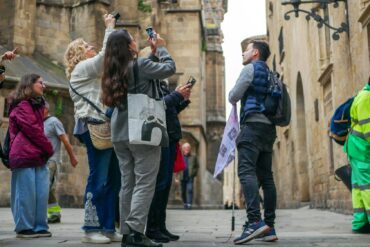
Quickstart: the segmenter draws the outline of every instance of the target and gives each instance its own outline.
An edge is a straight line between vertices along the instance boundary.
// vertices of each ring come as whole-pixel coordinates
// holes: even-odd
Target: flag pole
[[[232,212],[231,227],[231,231],[234,232],[235,228],[235,159],[234,157],[233,166],[233,184],[232,205]],[[236,154],[236,149],[235,152]],[[235,156],[236,158],[236,155]]]

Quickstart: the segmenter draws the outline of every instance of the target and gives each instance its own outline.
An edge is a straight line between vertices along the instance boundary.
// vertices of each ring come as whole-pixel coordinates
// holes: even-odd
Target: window
[[[281,59],[280,63],[283,59],[282,56],[283,58],[284,46],[284,42],[283,31],[283,27],[281,27],[278,39],[279,43],[279,47],[280,61]]]
[[[320,55],[319,53],[320,60],[319,64],[321,70],[325,70],[327,66],[328,66],[330,62],[331,46],[331,35],[330,30],[327,26],[323,26],[323,27],[318,29],[319,39],[319,47]],[[329,18],[329,11],[327,7],[326,9],[320,10],[322,16],[323,14],[324,18]]]

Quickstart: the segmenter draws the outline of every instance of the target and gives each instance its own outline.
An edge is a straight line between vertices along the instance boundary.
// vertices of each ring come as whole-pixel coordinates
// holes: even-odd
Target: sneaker
[[[24,231],[17,232],[16,235],[17,238],[38,238],[39,236],[39,234],[38,234],[32,230],[22,230]]]
[[[171,242],[172,241],[176,241],[179,240],[180,236],[178,235],[173,234],[169,232],[165,227],[164,229],[160,230],[162,234],[163,234],[169,238]]]
[[[234,239],[234,244],[242,244],[248,242],[257,237],[269,231],[271,229],[264,223],[265,222],[261,220],[261,221],[255,223],[249,224],[247,224],[243,226],[244,228],[242,233],[240,237]]]
[[[122,236],[121,247],[126,247],[126,241],[128,234],[123,234]]]
[[[158,243],[154,242],[147,237],[143,234],[138,232],[134,232],[134,231],[128,235],[126,239],[126,247],[137,247],[135,246],[144,247],[162,247],[164,246],[160,243]]]
[[[85,243],[90,243],[103,244],[110,243],[111,241],[110,239],[98,232],[86,232],[84,237],[82,238],[82,242]]]
[[[60,223],[61,221],[61,216],[55,215],[50,215],[52,216],[48,217],[48,223],[52,224],[55,223]]]
[[[256,238],[255,239],[260,241],[269,242],[273,242],[278,240],[278,238],[276,234],[275,228],[270,228],[270,231],[266,232],[268,233],[263,234]]]
[[[170,242],[170,238],[164,234],[158,229],[156,230],[147,230],[145,234],[147,237],[154,241],[158,243],[166,243]]]
[[[123,236],[119,234],[116,232],[103,232],[102,234],[106,237],[110,239],[112,243],[113,242],[121,242],[123,237]]]
[[[36,232],[39,236],[40,237],[51,237],[52,236],[51,232],[50,232],[46,230],[44,230]]]

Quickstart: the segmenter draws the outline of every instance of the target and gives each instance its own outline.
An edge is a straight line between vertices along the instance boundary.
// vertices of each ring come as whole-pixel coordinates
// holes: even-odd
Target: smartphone
[[[117,11],[113,11],[111,14],[116,20],[117,21],[120,17],[120,13]]]
[[[190,76],[188,80],[187,85],[190,85],[190,87],[193,87],[196,82],[196,79],[194,77]]]
[[[155,41],[156,37],[156,33],[154,29],[152,29],[154,28],[150,26],[145,29],[147,33],[150,38],[150,39],[154,39]]]

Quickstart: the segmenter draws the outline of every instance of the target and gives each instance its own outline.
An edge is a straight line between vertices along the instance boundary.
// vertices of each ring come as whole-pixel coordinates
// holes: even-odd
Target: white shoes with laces
[[[85,232],[85,236],[82,238],[82,242],[85,243],[91,243],[102,244],[106,244],[111,242],[111,239],[103,235],[102,233],[98,232]]]
[[[121,242],[122,240],[122,235],[117,233],[118,232],[113,232],[109,233],[105,232],[107,233],[103,233],[103,235],[111,240],[111,242]]]

